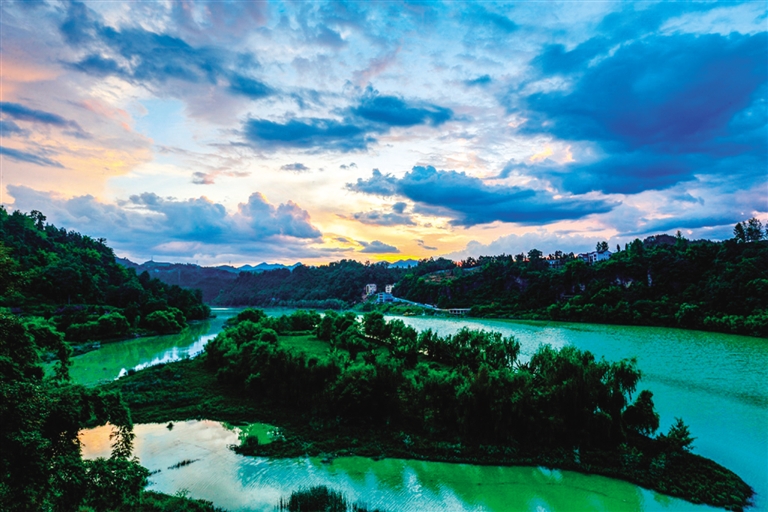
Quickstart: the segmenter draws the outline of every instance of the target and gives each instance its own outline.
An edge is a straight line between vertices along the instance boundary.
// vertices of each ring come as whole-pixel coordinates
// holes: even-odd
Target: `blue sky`
[[[637,237],[680,230],[689,238],[728,238],[735,223],[753,216],[768,221],[768,21],[765,2],[687,3],[643,2],[246,2],[238,1],[94,2],[2,2],[0,120],[3,202],[7,208],[44,211],[50,222],[106,239],[118,254],[141,262],[147,259],[242,264],[262,261],[319,263],[346,258],[375,261],[447,255],[457,257],[539,250],[585,251],[602,240],[621,245]]]

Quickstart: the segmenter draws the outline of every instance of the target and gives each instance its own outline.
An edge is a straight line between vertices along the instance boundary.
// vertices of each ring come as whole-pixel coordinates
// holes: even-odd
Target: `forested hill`
[[[556,261],[543,258],[541,252],[534,249],[526,255],[485,257],[453,264],[445,259],[433,262],[451,270],[425,273],[419,266],[403,278],[395,287],[395,296],[444,307],[471,308],[470,315],[606,323],[671,326],[763,336],[768,336],[768,242],[763,236],[748,238],[740,236],[737,228],[735,238],[721,242],[687,240],[666,235],[650,237],[644,241],[636,240],[606,260],[589,265],[580,259],[560,254]]]
[[[329,308],[347,307],[352,304],[359,301],[367,284],[376,284],[378,291],[383,291],[386,285],[396,283],[407,273],[409,269],[391,266],[387,263],[364,264],[353,260],[343,260],[325,265],[313,267],[301,265],[296,267],[291,271],[287,269],[278,269],[257,273],[241,272],[235,281],[215,299],[214,303],[218,305],[286,306],[296,307]]]
[[[46,217],[36,210],[28,214],[17,211],[10,213],[0,207],[0,286],[0,305],[22,316],[27,320],[65,334],[69,341],[83,341],[127,336],[132,333],[153,332],[169,333],[181,330],[188,320],[208,318],[210,310],[202,301],[201,293],[165,284],[145,273],[137,276],[136,272],[116,263],[113,250],[106,245],[104,239],[96,239],[46,223]]]
[[[199,289],[202,294],[202,300],[206,303],[212,303],[222,290],[227,289],[237,278],[237,272],[215,267],[203,267],[195,264],[183,263],[170,263],[149,261],[142,264],[138,264],[123,258],[117,258],[117,262],[126,267],[134,269],[139,274],[146,272],[152,277],[170,285],[176,285],[185,289]]]

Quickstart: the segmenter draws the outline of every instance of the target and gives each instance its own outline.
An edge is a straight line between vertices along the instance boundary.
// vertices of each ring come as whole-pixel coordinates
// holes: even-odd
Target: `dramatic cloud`
[[[470,226],[498,221],[530,225],[545,224],[566,219],[578,219],[594,213],[606,213],[616,205],[604,200],[591,200],[573,197],[556,199],[552,195],[539,191],[512,186],[489,186],[478,178],[454,171],[439,171],[432,167],[421,167],[417,166],[400,178],[374,170],[369,180],[358,179],[356,183],[346,185],[349,190],[369,194],[384,196],[400,196],[412,200],[426,213],[451,217],[451,225]]]
[[[138,26],[117,28],[103,24],[95,13],[80,2],[70,2],[67,17],[60,27],[60,31],[68,44],[84,53],[80,59],[68,64],[74,69],[99,77],[112,75],[137,84],[163,84],[172,79],[195,84],[227,84],[227,90],[235,94],[257,99],[274,94],[273,90],[261,81],[234,71],[234,67],[256,68],[254,59],[246,55],[238,56],[221,47],[209,46],[195,47],[179,37],[150,31]]]
[[[8,189],[15,199],[14,206],[25,211],[36,209],[45,212],[51,222],[98,237],[106,237],[117,250],[135,254],[160,253],[173,248],[190,247],[202,254],[214,255],[236,251],[244,258],[243,250],[275,258],[282,254],[295,257],[303,253],[317,255],[318,250],[308,246],[307,242],[317,242],[323,234],[312,225],[309,214],[292,201],[275,206],[269,203],[262,194],[253,192],[246,203],[241,203],[235,213],[229,213],[223,206],[204,197],[185,200],[161,197],[149,192],[130,196],[127,200],[113,204],[103,203],[88,195],[65,199],[54,194],[12,185]]]
[[[266,120],[256,119],[249,119],[244,126],[244,135],[247,140],[263,149],[294,148],[308,149],[317,148],[346,152],[365,149],[374,139],[367,135],[365,128],[347,121],[338,121],[327,119],[310,118],[298,120],[294,119],[288,121],[283,124]]]
[[[311,225],[309,213],[302,209],[296,204],[291,201],[280,205],[276,208],[267,202],[265,197],[259,193],[253,193],[246,204],[239,204],[238,211],[246,220],[249,226],[257,236],[269,236],[280,235],[298,238],[318,238],[322,236],[319,230]]]
[[[381,96],[374,90],[368,87],[355,107],[349,108],[342,120],[319,118],[290,119],[282,123],[261,119],[249,119],[244,123],[243,134],[248,141],[263,149],[298,148],[345,152],[365,149],[376,141],[376,136],[387,133],[393,128],[402,128],[420,125],[438,126],[453,118],[452,110],[421,102],[409,102],[396,96]]]
[[[648,37],[623,45],[610,54],[603,38],[590,39],[568,52],[561,46],[548,47],[534,62],[543,72],[571,75],[575,83],[572,88],[532,94],[525,99],[528,121],[523,128],[524,132],[548,133],[563,139],[593,141],[599,144],[606,153],[605,157],[568,168],[560,178],[568,190],[579,194],[593,189],[606,192],[635,193],[644,190],[665,188],[703,173],[734,172],[734,166],[748,172],[766,166],[765,109],[767,35],[762,33],[750,36],[733,34],[728,36],[683,34]],[[742,165],[721,165],[725,161],[736,161]]]
[[[373,254],[400,253],[399,249],[391,245],[376,240],[371,242],[359,241],[357,242],[364,247],[359,251],[360,253]]]
[[[768,181],[768,37],[765,2],[588,2],[540,3],[237,2],[209,0],[158,2],[3,2],[1,19],[3,95],[0,105],[2,181],[21,209],[37,209],[68,228],[109,239],[120,250],[181,260],[254,262],[255,258],[320,264],[336,257],[365,258],[386,246],[415,258],[459,250],[473,240],[487,253],[512,251],[515,239],[531,233],[555,245],[591,248],[595,238],[645,236],[679,228],[688,236],[727,236],[735,221],[765,216]],[[59,196],[34,191],[56,190]]]

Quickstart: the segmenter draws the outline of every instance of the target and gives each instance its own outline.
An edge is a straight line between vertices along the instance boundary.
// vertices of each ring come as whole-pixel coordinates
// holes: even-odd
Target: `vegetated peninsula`
[[[277,457],[356,455],[374,457],[393,457],[495,465],[540,465],[620,478],[689,501],[738,510],[749,505],[753,490],[735,474],[714,462],[689,452],[693,437],[681,418],[667,432],[653,436],[659,425],[651,391],[637,389],[641,374],[634,359],[609,362],[570,346],[559,350],[544,345],[527,361],[520,361],[520,343],[499,334],[464,329],[453,335],[441,336],[429,330],[420,333],[397,319],[386,321],[380,312],[369,313],[361,320],[354,312],[320,314],[303,311],[280,317],[267,317],[263,311],[248,309],[237,315],[219,336],[207,344],[204,357],[148,369],[106,385],[107,390],[121,390],[137,420],[156,422],[200,418],[242,422],[265,422],[280,427],[281,436],[269,444],[260,444],[257,437],[246,437],[235,450],[243,454]]]
[[[768,242],[760,220],[750,219],[734,227],[734,238],[720,242],[705,240],[689,241],[682,236],[656,235],[610,250],[606,242],[599,243],[594,252],[582,254],[560,251],[547,255],[535,249],[516,255],[485,256],[456,262],[443,258],[422,260],[412,267],[393,266],[385,262],[363,264],[349,259],[313,267],[302,265],[257,273],[243,272],[235,276],[220,269],[221,280],[209,273],[205,279],[196,277],[204,274],[190,266],[156,274],[160,279],[183,286],[186,274],[191,285],[204,282],[206,287],[217,289],[211,303],[224,306],[292,307],[324,309],[343,309],[355,306],[368,310],[375,307],[381,310],[406,311],[401,303],[374,306],[377,296],[372,294],[367,305],[361,299],[367,284],[374,284],[380,293],[393,284],[393,297],[445,309],[466,309],[470,316],[661,326],[703,330],[768,337]],[[421,309],[430,315],[434,308]]]

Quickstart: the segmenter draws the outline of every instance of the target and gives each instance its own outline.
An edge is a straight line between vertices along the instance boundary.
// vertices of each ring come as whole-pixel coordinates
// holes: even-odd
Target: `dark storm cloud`
[[[489,186],[478,178],[454,171],[439,171],[432,167],[421,167],[417,166],[400,178],[374,170],[369,180],[360,179],[355,183],[347,184],[348,190],[382,196],[402,196],[414,201],[421,212],[449,216],[453,225],[470,226],[498,221],[532,225],[544,224],[566,219],[578,219],[594,213],[604,213],[610,211],[617,204],[604,201],[578,199],[574,198],[555,199],[544,192],[508,186]]]
[[[575,84],[570,90],[536,93],[525,99],[528,121],[521,130],[530,133],[547,133],[562,139],[596,142],[608,156],[592,164],[571,166],[563,181],[568,190],[579,193],[594,189],[608,192],[635,193],[649,189],[662,189],[704,173],[734,172],[734,164],[746,160],[757,166],[766,164],[765,110],[768,46],[766,32],[750,36],[733,33],[729,35],[676,35],[647,37],[622,46],[611,55],[603,55],[608,49],[606,39],[591,39],[567,53],[562,47],[548,47],[533,63],[544,73],[572,74]],[[603,59],[591,66],[586,65],[597,56]],[[620,24],[620,31],[630,30]]]
[[[21,162],[25,162],[43,166],[61,168],[65,167],[57,161],[42,156],[27,152],[1,146],[0,147],[0,155],[6,156],[14,160]]]

